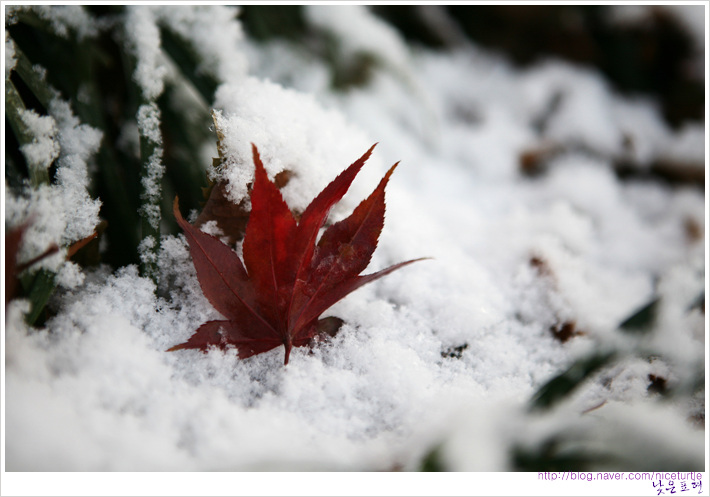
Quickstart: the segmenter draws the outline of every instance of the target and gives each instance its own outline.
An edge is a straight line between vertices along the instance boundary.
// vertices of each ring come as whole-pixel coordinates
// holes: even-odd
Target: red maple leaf
[[[275,184],[268,179],[256,146],[252,144],[255,167],[255,178],[250,196],[252,207],[243,244],[243,264],[237,254],[227,245],[187,223],[180,214],[177,196],[174,203],[174,215],[186,236],[202,291],[213,306],[227,319],[206,322],[184,343],[171,347],[168,351],[195,348],[205,351],[211,346],[236,347],[241,359],[285,345],[285,365],[292,347],[308,345],[318,334],[318,318],[325,310],[361,286],[420,259],[403,262],[369,275],[360,275],[370,262],[384,224],[385,204],[385,186],[398,163],[391,167],[372,194],[360,203],[349,217],[328,227],[316,243],[317,238],[330,210],[343,196],[373,150],[375,145],[331,182],[311,203],[297,222]]]

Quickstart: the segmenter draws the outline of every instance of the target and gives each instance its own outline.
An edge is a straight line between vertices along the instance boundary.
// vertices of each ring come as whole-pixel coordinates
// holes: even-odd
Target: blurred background
[[[600,70],[620,93],[656,98],[668,125],[677,130],[687,121],[704,120],[704,60],[702,7],[569,5],[531,6],[506,4],[486,6],[427,6],[373,5],[372,12],[400,32],[412,49],[423,47],[444,52],[469,44],[497,53],[523,69],[548,58],[558,58]],[[45,115],[48,96],[43,95],[42,83],[35,82],[30,68],[36,64],[46,69],[46,82],[70,100],[80,120],[104,131],[103,143],[117,143],[117,147],[100,147],[98,162],[102,167],[93,170],[91,197],[103,199],[101,218],[106,221],[102,235],[110,240],[101,259],[115,268],[138,261],[141,156],[127,135],[141,99],[132,77],[135,63],[123,48],[118,19],[123,15],[123,6],[92,5],[83,7],[98,29],[88,37],[79,31],[59,35],[49,19],[31,10],[20,11],[6,21],[7,31],[21,54],[19,66],[8,76],[27,107]],[[166,199],[179,195],[185,208],[197,208],[204,199],[200,187],[208,186],[204,171],[209,165],[200,153],[205,142],[214,139],[210,131],[209,108],[220,80],[214,73],[200,69],[199,51],[192,42],[164,26],[160,33],[163,50],[172,58],[184,77],[198,91],[202,104],[191,108],[188,116],[169,103],[182,91],[174,78],[157,101],[163,116],[164,161],[167,167],[163,183]],[[384,66],[373,52],[362,51],[345,58],[332,34],[319,29],[305,20],[303,7],[297,5],[241,6],[239,18],[248,40],[257,44],[277,40],[290,41],[329,66],[332,90],[344,92],[367,84],[369,77]],[[6,180],[10,188],[17,190],[29,173],[12,126],[6,126]],[[671,171],[665,179],[704,182],[703,175],[696,172]],[[177,227],[168,215],[163,217],[166,232],[177,233]],[[661,164],[656,169],[661,176],[670,169]],[[164,213],[170,212],[167,199],[161,205]],[[535,168],[535,155],[528,159]]]
[[[520,67],[526,67],[545,59],[553,57],[598,68],[621,92],[653,95],[661,101],[665,118],[675,127],[689,119],[702,119],[704,115],[704,52],[703,48],[704,24],[701,8],[683,6],[595,5],[502,5],[464,5],[434,6],[374,5],[372,11],[397,29],[410,43],[444,51],[469,42],[504,55]],[[305,41],[310,35],[299,6],[244,6],[242,20],[247,31],[257,39],[264,40],[278,37]],[[356,84],[363,76],[354,69],[347,83]]]

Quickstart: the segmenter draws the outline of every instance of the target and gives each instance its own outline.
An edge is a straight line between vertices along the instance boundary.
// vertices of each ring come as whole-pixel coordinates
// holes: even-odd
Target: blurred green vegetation
[[[56,163],[39,177],[28,166],[20,146],[33,140],[31,134],[16,115],[21,109],[31,109],[44,116],[55,94],[68,101],[79,120],[101,131],[103,136],[100,148],[90,168],[90,197],[101,199],[100,217],[103,221],[97,231],[103,240],[100,260],[97,256],[98,240],[73,259],[81,264],[105,263],[114,268],[139,263],[138,245],[148,229],[140,219],[142,165],[147,158],[141,156],[136,125],[136,113],[141,102],[141,92],[133,77],[135,62],[125,48],[125,34],[120,20],[126,11],[124,6],[96,5],[82,7],[92,18],[93,24],[101,27],[96,34],[83,38],[71,29],[66,36],[59,35],[51,24],[31,9],[20,10],[12,23],[6,23],[6,30],[15,45],[16,66],[6,81],[6,180],[9,188],[19,196],[27,183],[32,187],[55,182]],[[160,130],[164,144],[163,163],[167,169],[162,180],[161,211],[170,213],[171,199],[178,194],[185,209],[197,209],[203,200],[201,188],[207,185],[207,166],[201,154],[205,144],[214,143],[209,106],[218,83],[215,79],[197,70],[198,59],[191,43],[162,26],[163,48],[179,70],[179,75],[166,81],[165,90],[156,102],[162,115]],[[28,320],[32,324],[42,317],[42,311],[55,286],[54,274],[44,270],[22,278],[24,292],[33,304]],[[177,233],[177,226],[171,215],[162,215],[162,233]],[[190,85],[200,98],[189,100],[193,108],[185,108],[185,99],[178,96]],[[84,252],[90,249],[94,252],[90,258]]]
[[[91,182],[91,196],[102,200],[101,218],[107,221],[106,236],[108,243],[102,256],[103,262],[118,267],[138,262],[137,247],[140,237],[139,223],[141,158],[137,151],[125,146],[117,146],[135,121],[136,112],[140,103],[140,92],[133,78],[133,63],[121,44],[120,25],[99,31],[97,36],[81,40],[74,32],[66,37],[57,36],[48,24],[29,10],[19,16],[18,22],[6,28],[23,55],[16,71],[12,72],[10,79],[26,107],[44,115],[48,104],[47,85],[60,92],[62,98],[69,100],[80,121],[101,130],[104,135]],[[164,181],[164,212],[169,212],[170,198],[177,194],[186,209],[198,208],[202,197],[200,187],[207,184],[205,173],[208,164],[201,164],[199,149],[208,140],[214,140],[209,129],[211,124],[209,108],[206,102],[211,101],[218,82],[196,71],[197,61],[190,43],[165,29],[162,34],[166,53],[173,56],[184,77],[180,84],[193,84],[206,101],[196,110],[200,120],[194,121],[195,111],[189,113],[189,117],[170,101],[180,88],[169,80],[158,102],[163,117],[161,129],[165,149],[163,161],[166,166]],[[15,135],[8,132],[6,154],[12,166],[8,172],[10,186],[18,186],[22,178],[29,174]],[[120,16],[125,8],[121,6],[86,6],[87,11],[96,17],[96,24]],[[22,67],[36,65],[46,69],[46,84],[33,84]],[[177,232],[177,227],[168,215],[163,218],[170,232]]]

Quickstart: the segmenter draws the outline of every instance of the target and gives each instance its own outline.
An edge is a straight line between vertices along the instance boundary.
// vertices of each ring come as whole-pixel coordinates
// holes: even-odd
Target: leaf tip
[[[394,171],[400,163],[400,161],[395,162],[386,173],[378,186],[377,190],[381,189],[383,190],[386,186],[390,178]]]
[[[290,338],[288,338],[284,341],[285,353],[284,365],[285,367],[288,363],[292,347],[292,343]]]
[[[173,204],[173,214],[179,226],[185,231],[187,223],[183,217],[180,211],[179,204],[179,198],[176,194]]]
[[[368,160],[376,146],[377,146],[379,142],[375,142],[363,155],[359,160],[362,164],[363,163]]]
[[[258,164],[263,166],[263,164],[261,160],[259,151],[256,145],[253,142],[251,143],[253,158],[255,165]]]
[[[252,145],[253,160],[255,167],[255,175],[254,180],[256,184],[256,178],[262,176],[268,183],[268,178],[262,161],[260,157],[260,154],[256,145],[252,141],[251,145]]]

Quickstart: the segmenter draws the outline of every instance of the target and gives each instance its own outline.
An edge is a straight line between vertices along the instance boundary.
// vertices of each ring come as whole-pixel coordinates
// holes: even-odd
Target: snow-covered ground
[[[308,8],[307,19],[314,26],[337,33],[341,58],[372,50],[379,55],[370,81],[342,93],[331,90],[327,66],[299,47],[279,41],[261,45],[241,37],[237,20],[174,15],[158,12],[144,20],[178,23],[193,36],[229,43],[203,43],[214,55],[209,61],[224,74],[213,107],[217,109],[228,166],[211,174],[229,180],[232,200],[242,200],[253,171],[248,162],[250,142],[257,143],[269,175],[288,168],[295,174],[282,193],[292,209],[303,209],[327,183],[377,141],[378,145],[348,194],[332,213],[334,220],[344,217],[372,190],[392,162],[402,161],[388,185],[386,224],[368,273],[410,258],[431,257],[356,291],[326,312],[346,321],[335,339],[314,349],[295,348],[285,368],[282,348],[241,361],[234,352],[164,351],[188,338],[200,324],[220,317],[201,293],[183,235],[163,237],[159,259],[160,289],[132,267],[78,274],[76,265],[65,271],[67,283],[51,304],[58,313],[40,329],[28,329],[20,317],[26,303],[15,300],[7,310],[5,334],[5,463],[8,471],[96,471],[415,470],[436,446],[450,470],[510,471],[510,451],[561,430],[624,454],[653,447],[693,467],[704,464],[704,433],[687,420],[704,411],[704,398],[659,401],[648,389],[650,375],[666,379],[669,386],[687,384],[705,363],[705,315],[686,311],[705,287],[705,195],[700,188],[618,177],[612,165],[623,158],[641,169],[658,159],[705,163],[704,123],[671,131],[652,101],[621,96],[594,70],[551,59],[524,71],[472,45],[440,54],[408,47],[395,31],[360,7]],[[545,416],[527,414],[528,400],[546,381],[581,357],[606,347],[636,351],[641,341],[647,356],[629,354],[593,378],[558,411]],[[89,196],[48,194],[30,206],[6,194],[5,218],[15,224],[36,208],[38,233],[60,201],[62,224],[84,223],[96,212]],[[57,109],[58,128],[45,136],[61,144],[60,168],[71,169],[96,151],[95,135],[70,120],[69,109]],[[661,297],[660,324],[642,340],[619,333],[617,325],[657,295]],[[553,150],[542,172],[532,177],[521,170],[521,156],[535,150]],[[563,343],[550,331],[566,324],[579,332]],[[159,67],[162,59],[149,54],[144,59]],[[89,234],[77,224],[75,240]],[[88,212],[73,221],[65,212]],[[79,137],[65,147],[72,131]]]

